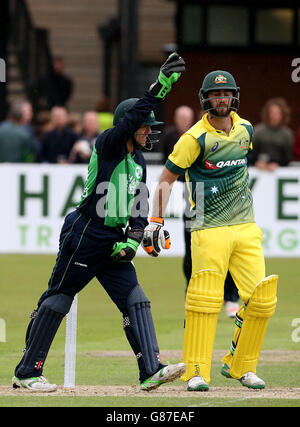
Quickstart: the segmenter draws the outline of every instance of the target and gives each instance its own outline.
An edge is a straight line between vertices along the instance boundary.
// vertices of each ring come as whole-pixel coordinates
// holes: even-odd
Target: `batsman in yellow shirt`
[[[262,234],[255,221],[252,195],[248,185],[247,154],[252,148],[252,124],[238,116],[240,90],[230,72],[218,70],[210,73],[204,78],[199,94],[201,106],[205,115],[178,140],[164,167],[153,201],[153,215],[144,235],[144,248],[151,256],[157,256],[160,250],[159,246],[165,247],[165,234],[163,218],[173,184],[179,175],[185,174],[191,205],[191,228],[192,276],[189,282],[185,305],[185,329],[183,355],[183,360],[187,368],[182,380],[187,382],[187,389],[191,391],[204,391],[209,389],[211,362],[218,317],[223,302],[224,280],[229,269],[239,291],[239,295],[243,303],[236,316],[234,336],[228,352],[222,360],[221,374],[229,378],[238,379],[244,386],[254,389],[265,388],[265,382],[256,375],[256,367],[269,319],[275,312],[278,275],[266,277],[264,257],[262,249]]]

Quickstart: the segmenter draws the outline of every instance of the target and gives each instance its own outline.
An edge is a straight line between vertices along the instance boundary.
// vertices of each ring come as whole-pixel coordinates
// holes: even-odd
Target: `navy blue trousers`
[[[136,273],[134,266],[131,262],[113,262],[110,257],[114,243],[123,239],[123,233],[122,229],[108,229],[104,227],[99,228],[94,224],[92,220],[86,217],[78,211],[74,211],[67,216],[63,225],[61,232],[59,246],[59,251],[53,271],[50,278],[47,291],[42,295],[39,301],[39,306],[46,297],[58,293],[63,293],[72,296],[79,292],[95,277],[96,277],[121,312],[125,309],[128,296],[133,288],[138,284]]]

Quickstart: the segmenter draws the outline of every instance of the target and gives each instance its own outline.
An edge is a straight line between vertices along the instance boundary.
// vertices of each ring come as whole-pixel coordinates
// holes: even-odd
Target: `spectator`
[[[294,144],[293,152],[294,156],[294,160],[300,162],[300,127],[298,127]]]
[[[174,117],[174,125],[166,128],[160,140],[160,150],[163,155],[162,161],[164,165],[169,155],[172,151],[175,144],[183,133],[184,133],[191,127],[194,122],[194,111],[189,107],[184,105],[179,107],[175,110]]]
[[[88,163],[90,159],[95,141],[99,133],[99,122],[97,112],[93,111],[89,111],[84,114],[83,121],[83,130],[82,134],[79,139],[74,145],[69,158],[69,163]]]
[[[27,129],[31,136],[35,135],[34,134],[34,132],[31,122],[32,124],[33,115],[33,111],[31,103],[27,101],[26,101],[21,104],[21,120],[20,122],[22,126],[26,129]]]
[[[39,157],[40,145],[37,139],[36,135],[35,130],[32,124],[33,117],[34,115],[32,106],[30,102],[28,101],[24,101],[21,105],[21,110],[22,114],[20,123],[26,132],[28,132],[29,136],[32,141],[34,149],[36,153],[36,158]]]
[[[51,108],[55,106],[66,106],[72,94],[73,90],[74,84],[70,77],[66,76],[64,70],[64,59],[59,56],[53,58],[53,69],[50,74],[49,78],[45,79],[40,82],[39,89],[40,98],[39,100],[40,106]]]
[[[36,121],[36,136],[39,141],[43,138],[44,135],[54,129],[51,120],[51,112],[46,110],[43,111],[41,111],[37,114]]]
[[[66,109],[63,107],[57,107],[52,107],[51,114],[51,120],[53,128],[50,132],[46,133],[43,139],[42,144],[42,154],[41,159],[43,162],[56,163],[66,163],[71,151],[74,144],[78,139],[78,135],[73,131],[67,127],[68,119],[68,115]]]
[[[99,122],[99,130],[101,133],[110,128],[113,127],[113,114],[111,111],[110,106],[110,102],[109,98],[103,95],[100,95],[96,103],[95,109],[97,113]]]
[[[262,122],[255,126],[253,132],[253,149],[252,160],[250,157],[250,164],[254,164],[259,169],[272,171],[281,166],[287,166],[293,157],[293,132],[287,125],[290,118],[290,110],[286,102],[283,98],[275,98],[268,100],[262,110]]]
[[[42,151],[43,139],[47,133],[51,131],[53,128],[51,120],[51,115],[50,111],[47,110],[43,110],[38,113],[36,117],[35,135],[38,143],[39,148],[38,152],[39,154],[37,158],[37,162],[41,162],[42,160]]]
[[[12,162],[16,163],[31,162],[35,160],[36,151],[33,142],[28,133],[22,126],[22,103],[16,103],[11,106],[7,120],[2,123],[0,127],[0,162]]]
[[[70,112],[68,116],[68,121],[67,126],[72,130],[79,135],[81,134],[83,130],[82,127],[82,117],[80,113],[72,112]]]

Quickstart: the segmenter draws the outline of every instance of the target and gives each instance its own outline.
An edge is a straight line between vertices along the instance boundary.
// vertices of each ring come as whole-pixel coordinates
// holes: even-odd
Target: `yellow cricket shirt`
[[[248,185],[249,177],[247,167],[247,154],[252,148],[252,125],[248,121],[241,118],[235,113],[231,112],[232,127],[228,136],[222,131],[215,129],[209,122],[206,114],[179,139],[168,159],[165,166],[171,171],[177,174],[184,174],[190,196],[192,229],[194,230],[246,223],[255,221],[252,195]]]

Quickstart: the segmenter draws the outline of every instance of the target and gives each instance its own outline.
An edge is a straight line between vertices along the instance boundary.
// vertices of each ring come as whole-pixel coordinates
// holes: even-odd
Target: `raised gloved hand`
[[[125,242],[116,242],[113,246],[113,251],[111,255],[113,261],[129,262],[133,259],[136,254],[137,249],[143,238],[144,230],[142,229],[131,229],[127,228],[125,235]]]
[[[163,218],[152,217],[150,220],[150,224],[145,228],[144,233],[144,237],[142,243],[142,247],[147,253],[149,255],[153,257],[157,257],[162,249],[170,249],[171,243],[169,232],[167,230],[163,230],[164,222]]]
[[[151,94],[158,98],[164,98],[171,90],[173,84],[178,80],[181,75],[185,70],[185,63],[183,59],[179,55],[176,51],[170,55],[166,61],[162,66],[158,77],[156,81],[150,86],[150,90]]]

